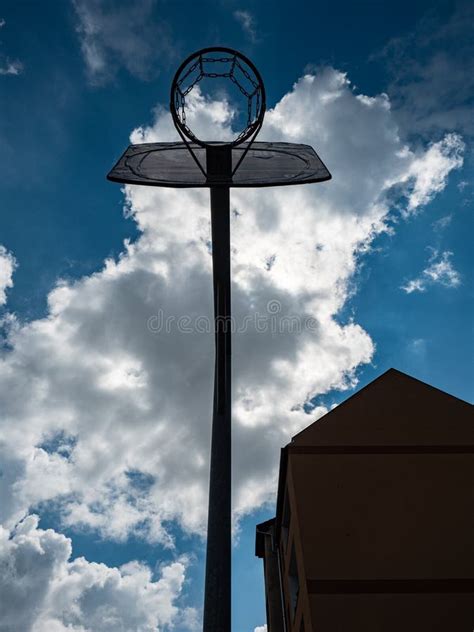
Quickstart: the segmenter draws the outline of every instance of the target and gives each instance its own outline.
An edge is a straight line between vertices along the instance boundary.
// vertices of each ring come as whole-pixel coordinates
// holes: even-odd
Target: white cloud
[[[410,212],[429,203],[437,193],[443,190],[446,184],[446,178],[452,169],[461,167],[463,163],[463,156],[465,145],[460,136],[456,134],[448,134],[440,141],[431,145],[425,153],[414,160],[407,175],[408,179],[412,179],[413,185],[409,194],[407,212]]]
[[[192,613],[185,609],[180,612],[177,603],[183,588],[187,563],[184,558],[162,566],[157,579],[153,579],[151,569],[138,562],[131,562],[116,569],[81,558],[71,559],[72,548],[70,539],[50,529],[46,530],[38,528],[38,518],[31,514],[21,522],[11,534],[0,526],[0,593],[2,597],[2,607],[0,611],[0,631],[5,632],[63,632],[70,629],[79,632],[109,632],[112,628],[129,632],[157,632],[167,626],[190,617]]]
[[[13,60],[5,59],[2,66],[0,66],[0,75],[20,75],[23,69],[23,64],[18,60]]]
[[[451,261],[453,253],[450,251],[439,252],[435,249],[429,259],[429,264],[422,272],[419,276],[409,281],[401,288],[408,294],[415,292],[424,292],[430,286],[437,284],[450,288],[457,288],[461,283],[461,278],[459,273],[454,267]]]
[[[415,292],[423,292],[426,288],[424,280],[419,278],[408,281],[406,285],[400,287],[405,291],[405,292],[409,294]]]
[[[254,630],[254,632],[267,632],[267,626],[266,624],[262,626],[257,626]]]
[[[423,338],[417,338],[410,341],[408,345],[408,349],[410,353],[419,358],[423,358],[426,356],[427,348],[427,340]]]
[[[451,224],[453,215],[452,214],[448,214],[448,215],[442,217],[432,223],[433,230],[436,232],[441,232],[444,230]]]
[[[256,42],[257,38],[256,26],[256,22],[254,17],[249,11],[245,10],[236,10],[233,14],[234,17],[241,26],[244,32],[247,36],[251,42]]]
[[[7,299],[6,292],[7,288],[13,288],[13,273],[17,265],[14,256],[6,250],[4,246],[0,245],[0,306],[4,305]]]
[[[3,402],[2,437],[1,520],[11,528],[34,504],[56,499],[65,525],[95,528],[105,537],[125,539],[132,531],[173,548],[169,520],[189,532],[204,534],[207,510],[208,457],[212,398],[213,339],[209,333],[149,330],[150,319],[161,311],[167,316],[212,317],[212,293],[208,191],[126,187],[127,212],[136,220],[142,236],[133,244],[127,244],[119,261],[107,261],[103,270],[74,282],[61,282],[49,296],[49,316],[26,324],[10,320],[9,343],[0,360],[0,396]],[[459,166],[459,146],[450,142],[414,151],[401,142],[386,95],[359,99],[345,75],[330,68],[301,78],[268,115],[261,137],[314,144],[334,176],[324,185],[232,191],[233,310],[238,322],[257,313],[267,317],[296,316],[310,325],[296,333],[259,332],[255,324],[233,339],[234,398],[234,509],[237,517],[275,497],[279,449],[294,434],[326,411],[321,407],[307,414],[303,404],[334,388],[344,389],[356,384],[355,370],[372,358],[375,348],[369,335],[356,321],[340,322],[339,313],[349,300],[358,259],[384,228],[395,186],[407,192],[411,212],[443,187],[450,170]],[[192,126],[229,128],[225,106],[210,107],[205,100],[189,116]],[[159,108],[153,126],[134,131],[135,141],[169,140],[177,138],[168,114]],[[442,160],[430,159],[434,148],[444,156]],[[278,306],[277,314],[270,315],[268,305]]]
[[[111,3],[106,0],[72,0],[78,19],[77,30],[80,40],[81,48],[90,82],[96,85],[102,85],[114,78],[120,68],[124,68],[133,75],[141,79],[149,79],[158,73],[157,63],[162,55],[170,56],[172,52],[168,28],[163,22],[156,22],[153,13],[156,4],[155,0],[143,0],[137,3],[121,0],[116,3]]]
[[[0,52],[0,76],[13,75],[15,76],[20,74],[23,70],[23,66],[22,62],[17,59],[12,60],[7,56]],[[2,18],[0,21],[0,29],[6,25],[6,21]]]

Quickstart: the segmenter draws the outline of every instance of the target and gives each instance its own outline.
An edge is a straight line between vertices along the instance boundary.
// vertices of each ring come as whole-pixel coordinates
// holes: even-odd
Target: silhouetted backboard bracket
[[[251,145],[234,176],[220,181],[209,181],[196,164],[184,142],[174,143],[147,143],[129,146],[107,177],[111,181],[130,184],[179,188],[210,187],[260,187],[292,185],[321,182],[331,179],[331,174],[312,147],[308,145],[280,142],[255,142]],[[248,144],[244,143],[232,148],[232,166],[237,164]],[[191,144],[192,149],[201,163],[206,163],[206,150],[196,144]]]

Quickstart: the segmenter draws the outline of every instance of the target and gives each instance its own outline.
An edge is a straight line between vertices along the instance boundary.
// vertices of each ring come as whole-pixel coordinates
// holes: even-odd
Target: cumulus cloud
[[[440,252],[434,249],[429,259],[429,265],[423,270],[419,276],[407,282],[401,289],[408,294],[415,292],[424,292],[430,286],[438,284],[448,288],[457,288],[461,283],[461,278],[459,273],[454,267],[451,260],[453,253],[449,251]]]
[[[4,246],[0,245],[0,306],[5,304],[7,299],[6,292],[7,288],[13,287],[13,273],[17,265],[14,256],[6,250]]]
[[[254,17],[249,11],[245,10],[236,10],[233,14],[234,17],[241,26],[244,32],[251,42],[256,42],[257,40],[256,22]]]
[[[267,626],[266,624],[262,626],[257,626],[254,630],[254,632],[267,632]]]
[[[29,509],[54,499],[65,525],[96,529],[105,537],[124,539],[132,532],[172,548],[171,523],[191,533],[204,534],[207,509],[208,462],[212,395],[213,338],[210,333],[155,326],[161,316],[212,319],[212,292],[208,191],[125,187],[126,211],[136,222],[142,234],[135,243],[127,243],[118,261],[108,260],[101,271],[73,282],[59,282],[48,298],[49,312],[46,318],[29,322],[9,321],[8,346],[1,355],[2,443],[1,520],[10,529]],[[340,313],[353,291],[352,278],[360,258],[385,225],[396,189],[412,213],[444,186],[450,170],[460,165],[460,146],[450,138],[425,149],[407,147],[400,139],[387,96],[356,95],[344,73],[328,68],[302,77],[268,114],[262,138],[314,144],[334,176],[329,183],[296,188],[232,190],[232,227],[233,311],[238,324],[250,315],[245,332],[235,334],[233,349],[233,447],[234,513],[237,518],[275,497],[279,449],[296,433],[326,411],[322,406],[307,412],[314,396],[356,385],[356,368],[370,361],[375,349],[369,334],[354,320],[341,321]],[[192,127],[231,129],[232,106],[211,105],[203,94],[188,119]],[[134,130],[134,142],[177,139],[169,115],[158,107],[152,126]],[[305,324],[297,332],[277,326],[285,317]],[[257,326],[256,315],[263,317],[267,328]]]
[[[5,632],[63,632],[70,630],[81,632],[108,632],[112,629],[126,630],[130,632],[155,632],[193,615],[189,609],[178,610],[177,603],[183,588],[187,563],[184,558],[160,567],[158,578],[154,579],[150,568],[140,562],[131,562],[116,568],[88,561],[82,557],[71,560],[72,547],[70,539],[50,529],[46,530],[38,528],[38,517],[30,514],[10,533],[0,526],[0,593],[2,597],[2,607],[0,611],[0,631]]]
[[[108,0],[72,0],[78,20],[76,29],[80,39],[81,48],[89,80],[93,85],[102,85],[113,79],[122,67],[140,79],[149,79],[158,73],[157,63],[162,55],[170,56],[172,52],[168,27],[162,22],[157,22],[154,16],[155,0],[144,0],[135,4],[123,0],[113,3]]]

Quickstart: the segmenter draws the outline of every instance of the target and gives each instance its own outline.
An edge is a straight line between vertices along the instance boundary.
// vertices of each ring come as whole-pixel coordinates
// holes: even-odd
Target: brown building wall
[[[426,594],[404,595],[395,594],[359,595],[323,595],[311,594],[310,599],[310,614],[313,632],[449,632],[472,632],[474,617],[474,607],[472,594]]]
[[[307,579],[349,579],[474,578],[474,454],[362,454],[352,455],[290,454],[287,468],[291,475],[295,505]]]
[[[287,621],[286,632],[426,632],[430,631],[469,632],[474,631],[474,422],[470,405],[393,370],[387,373],[295,437],[282,454],[275,531],[282,566],[282,579],[278,590],[282,592]]]

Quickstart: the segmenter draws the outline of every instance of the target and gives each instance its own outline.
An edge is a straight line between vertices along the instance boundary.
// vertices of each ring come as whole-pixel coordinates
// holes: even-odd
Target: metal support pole
[[[230,229],[230,195],[229,186],[210,188],[211,209],[215,334],[215,360],[214,393],[210,472],[207,546],[203,630],[207,632],[230,632],[231,628],[231,320]],[[207,149],[207,175],[210,182],[228,177],[231,172],[231,151],[229,147],[216,146]]]

